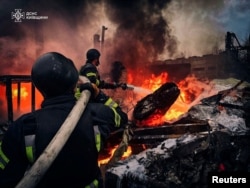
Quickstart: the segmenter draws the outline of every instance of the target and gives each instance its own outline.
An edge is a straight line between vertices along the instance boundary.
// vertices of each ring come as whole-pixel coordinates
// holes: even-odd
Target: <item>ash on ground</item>
[[[135,188],[160,187],[178,187],[182,188],[191,187],[207,187],[208,181],[209,173],[228,172],[250,172],[250,136],[249,131],[250,125],[249,121],[250,117],[250,88],[248,82],[246,86],[232,89],[231,85],[223,88],[221,93],[201,100],[199,104],[193,106],[179,121],[186,122],[195,119],[207,121],[210,127],[208,131],[190,134],[189,131],[177,138],[168,138],[156,147],[148,149],[136,155],[133,155],[124,160],[120,161],[106,171],[105,178],[105,187],[110,188],[114,187],[118,188],[125,187]]]

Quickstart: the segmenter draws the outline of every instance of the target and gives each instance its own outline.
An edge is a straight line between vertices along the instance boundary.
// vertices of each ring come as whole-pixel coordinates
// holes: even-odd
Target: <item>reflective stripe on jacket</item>
[[[31,135],[25,135],[24,139],[25,141],[25,149],[27,158],[30,163],[33,163],[35,158],[35,134]]]
[[[79,72],[80,75],[85,76],[93,83],[97,85],[99,88],[100,82],[100,76],[96,67],[96,66],[89,62],[86,62],[86,64],[82,66]]]
[[[98,180],[95,179],[92,183],[84,187],[87,188],[98,188],[99,184]]]
[[[121,123],[121,118],[116,109],[118,106],[118,104],[113,100],[111,99],[113,98],[109,98],[105,103],[104,105],[108,106],[113,110],[115,117],[114,115],[114,119],[116,127],[120,127]]]
[[[34,163],[35,155],[35,135],[29,135],[25,136],[25,143],[26,153],[27,159],[28,159],[30,163]],[[100,132],[98,126],[94,126],[94,130],[96,139],[96,146],[98,151],[100,151],[101,147],[101,137]],[[0,164],[0,168],[4,169],[5,165],[6,164],[7,164],[9,160],[8,159],[4,154],[0,147]],[[97,179],[96,179],[88,185],[86,186],[84,187],[86,188],[98,188],[99,184]],[[1,162],[2,160],[3,158],[5,163],[3,163]]]
[[[8,158],[2,150],[1,143],[0,141],[0,169],[2,169],[3,170],[7,164],[8,164],[9,160]]]

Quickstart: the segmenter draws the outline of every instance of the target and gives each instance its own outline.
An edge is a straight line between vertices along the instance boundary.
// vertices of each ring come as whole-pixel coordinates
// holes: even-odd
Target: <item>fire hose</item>
[[[132,90],[135,88],[131,86],[133,85],[129,85],[126,83],[119,83],[115,82],[111,83],[107,83],[103,81],[100,87],[102,89],[114,89],[121,88],[123,90]]]
[[[45,149],[43,152],[32,166],[27,172],[21,181],[17,184],[16,188],[34,188],[40,181],[55,159],[67,141],[77,124],[81,116],[85,109],[90,97],[91,93],[87,90],[83,90],[80,97],[62,125],[47,147]],[[86,77],[80,76],[79,79],[84,82],[89,82],[89,81]]]

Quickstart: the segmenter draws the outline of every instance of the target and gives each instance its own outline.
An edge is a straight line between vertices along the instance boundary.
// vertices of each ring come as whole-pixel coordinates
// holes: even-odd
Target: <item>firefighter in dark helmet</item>
[[[128,86],[124,83],[120,83],[112,82],[113,83],[106,82],[103,80],[101,80],[100,75],[97,68],[100,64],[100,58],[101,54],[97,49],[93,48],[91,49],[89,49],[86,54],[86,62],[80,69],[80,75],[86,76],[91,82],[97,85],[97,87],[101,88],[102,89],[114,89],[120,87],[125,90],[127,87]]]
[[[79,74],[83,76],[85,76],[94,84],[99,88],[102,89],[114,89],[120,87],[124,90],[128,87],[127,86],[124,82],[119,84],[114,82],[112,83],[105,82],[104,80],[101,80],[97,67],[100,65],[100,58],[101,54],[97,49],[93,48],[87,51],[86,56],[86,62],[80,69]],[[121,119],[117,118],[117,126],[122,126],[126,124],[127,124],[128,120],[127,114],[124,114],[120,106],[110,97],[100,90],[99,95],[95,98],[94,103],[96,99],[100,102],[111,108],[114,112],[115,113],[121,117]],[[78,98],[80,93],[79,91],[76,91],[76,98]]]
[[[24,114],[12,123],[5,134],[0,147],[0,188],[15,187],[25,174],[29,168],[42,153],[65,120],[76,103],[76,99],[74,95],[79,76],[79,74],[73,62],[61,54],[56,52],[50,52],[44,54],[36,60],[32,68],[31,75],[32,81],[36,88],[40,91],[44,98],[40,108],[33,112]],[[98,152],[101,148],[103,143],[107,138],[111,132],[119,128],[114,120],[115,114],[111,108],[100,103],[88,103],[73,132],[56,158],[37,186],[46,188],[55,187],[69,188],[82,187],[93,187],[98,188],[103,186],[102,178],[98,163]],[[92,98],[98,95],[98,90],[93,89],[92,84],[87,83],[78,85],[82,89],[89,89]]]

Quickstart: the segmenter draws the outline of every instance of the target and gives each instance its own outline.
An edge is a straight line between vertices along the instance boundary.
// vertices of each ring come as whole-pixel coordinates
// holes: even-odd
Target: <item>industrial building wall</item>
[[[207,55],[200,57],[191,57],[187,60],[189,61],[191,65],[190,74],[192,74],[199,78],[203,79],[205,78],[210,79],[219,78],[223,78],[228,77],[228,74],[225,68],[226,68],[227,64],[225,57],[223,54],[218,54],[220,55]]]

